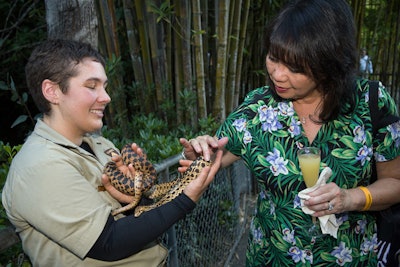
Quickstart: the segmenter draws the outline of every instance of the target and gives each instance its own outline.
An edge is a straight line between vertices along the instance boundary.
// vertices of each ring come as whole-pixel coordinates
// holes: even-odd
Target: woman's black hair
[[[350,111],[343,110],[341,103],[346,100],[352,106],[354,91],[354,81],[356,70],[357,53],[356,44],[356,29],[351,9],[345,0],[296,0],[289,3],[278,15],[267,28],[266,43],[266,50],[269,55],[291,68],[310,77],[315,81],[323,96],[323,101],[319,121],[323,123],[335,119],[342,112],[346,113]],[[270,82],[273,89],[275,86]]]

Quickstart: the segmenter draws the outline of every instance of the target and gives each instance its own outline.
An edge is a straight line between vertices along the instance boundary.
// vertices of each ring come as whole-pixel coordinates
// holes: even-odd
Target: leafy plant
[[[131,137],[127,138],[123,138],[120,129],[104,127],[102,132],[104,136],[112,141],[118,148],[122,148],[127,143],[135,142],[144,149],[147,154],[149,159],[153,162],[157,162],[180,153],[182,148],[178,138],[183,137],[189,139],[204,134],[214,134],[219,125],[211,116],[204,119],[199,120],[199,132],[194,132],[188,125],[172,126],[168,125],[168,122],[159,118],[154,114],[151,113],[147,115],[142,114],[131,117],[127,127]]]
[[[182,131],[187,130],[187,127],[185,127],[173,130],[169,130],[166,122],[158,118],[153,113],[148,115],[140,115],[132,117],[130,122],[127,122],[128,126],[128,130],[131,136],[130,138],[121,138],[121,134],[119,130],[115,129],[108,129],[106,126],[103,130],[103,135],[107,138],[113,141],[116,146],[120,148],[127,143],[135,142],[141,147],[143,148],[152,162],[156,162],[179,153],[182,149],[178,137],[184,136]]]
[[[3,141],[0,141],[0,188],[3,188],[9,169],[12,160],[22,146],[23,145],[11,146],[8,144],[4,144]]]
[[[12,146],[3,143],[3,141],[0,141],[0,198],[1,200],[2,190],[5,182],[10,166],[12,160],[20,149],[22,145]],[[25,254],[23,252],[21,244],[16,244],[6,250],[0,254],[0,266],[14,267],[15,266],[22,267],[20,266],[26,267],[31,265]],[[11,224],[7,218],[2,202],[0,202],[0,230],[10,226]]]

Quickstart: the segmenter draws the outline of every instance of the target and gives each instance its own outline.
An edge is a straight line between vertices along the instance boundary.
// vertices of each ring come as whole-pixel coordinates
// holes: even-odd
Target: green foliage
[[[0,199],[1,199],[2,188],[3,188],[7,175],[12,160],[20,149],[22,145],[15,146],[11,146],[0,141]],[[9,267],[20,266],[26,267],[31,265],[26,257],[23,252],[21,244],[17,244],[4,251],[0,254],[0,266],[5,266]],[[10,226],[10,223],[7,218],[6,213],[3,206],[1,200],[0,202],[0,230]]]
[[[177,136],[183,136],[182,131],[188,130],[186,127],[174,130],[169,130],[166,122],[158,118],[153,114],[146,115],[140,114],[142,115],[133,116],[127,124],[128,132],[130,133],[131,137],[127,139],[120,137],[122,136],[119,130],[115,129],[109,129],[105,126],[103,130],[103,135],[107,138],[113,141],[118,148],[122,148],[127,143],[134,142],[144,149],[147,154],[149,159],[153,162],[159,161],[168,157],[179,153],[181,149]]]
[[[220,125],[220,123],[213,118],[211,114],[209,114],[207,118],[199,119],[199,124],[200,130],[198,134],[199,135],[206,135],[204,134],[212,135],[215,133]]]
[[[156,7],[158,6],[153,3],[150,3],[150,5],[151,11],[157,15],[157,23],[158,23],[163,20],[164,20],[169,23],[171,23],[172,22],[168,19],[175,13],[174,10],[175,5],[171,5],[170,1],[166,1],[162,3],[161,3],[160,7]]]
[[[159,108],[161,114],[156,114],[152,113],[146,114],[143,108],[143,103],[139,103],[137,96],[141,94],[151,95],[150,91],[155,88],[143,88],[141,84],[134,83],[127,87],[127,95],[132,96],[127,99],[127,104],[128,110],[132,112],[137,111],[137,113],[130,116],[129,121],[119,122],[125,124],[124,126],[128,134],[122,132],[122,127],[116,126],[112,127],[108,125],[104,126],[102,132],[104,136],[112,141],[118,148],[122,148],[125,144],[134,142],[143,148],[152,162],[157,162],[180,153],[182,149],[178,138],[183,137],[189,139],[199,135],[208,134],[212,135],[220,125],[211,115],[198,121],[199,129],[195,131],[190,125],[182,124],[178,124],[175,109],[175,103],[171,100],[164,101]],[[194,91],[184,90],[180,95],[182,106],[182,110],[189,111],[196,103],[196,97]],[[163,93],[167,95],[170,93],[170,84],[164,82],[163,87]],[[146,101],[152,101],[148,96]],[[121,119],[117,118],[112,118],[117,121]]]
[[[0,141],[0,188],[2,188],[6,179],[7,174],[12,160],[17,153],[20,149],[22,145],[15,146],[11,146],[8,144],[4,144],[3,141]]]
[[[36,114],[35,108],[30,98],[28,98],[25,82],[24,69],[25,64],[32,50],[38,43],[46,38],[45,7],[44,1],[30,0],[15,0],[11,1],[0,1],[0,16],[3,18],[0,22],[0,62],[2,63],[0,67],[0,97],[1,101],[0,110],[3,116],[0,120],[2,131],[0,131],[0,139],[15,144],[19,143],[25,138],[25,134],[31,130],[33,126],[31,114]]]
[[[130,137],[124,139],[120,129],[113,128],[113,129],[106,126],[102,129],[103,136],[111,140],[118,148],[122,148],[125,144],[134,142],[144,149],[147,154],[149,159],[153,162],[157,162],[169,157],[181,153],[182,147],[179,142],[179,138],[182,137],[189,139],[199,135],[206,134],[213,135],[220,124],[210,115],[207,118],[199,120],[200,129],[196,132],[193,131],[189,125],[184,125],[182,124],[178,126],[168,124],[168,121],[162,119],[151,113],[147,115],[141,114],[131,117],[130,121],[126,122]],[[168,114],[168,110],[164,112]]]
[[[11,267],[28,267],[32,266],[30,262],[29,263],[29,258],[23,253],[22,246],[21,244],[15,244],[15,245],[9,248],[0,254],[0,266]]]
[[[179,96],[181,100],[182,106],[181,105],[181,110],[185,111],[189,110],[194,106],[196,106],[197,97],[195,92],[191,90],[185,89],[184,90],[179,92]]]

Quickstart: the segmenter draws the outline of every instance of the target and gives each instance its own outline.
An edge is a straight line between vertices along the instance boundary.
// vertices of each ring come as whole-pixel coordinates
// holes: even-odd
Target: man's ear
[[[56,83],[55,83],[48,79],[45,79],[42,83],[42,92],[44,96],[50,103],[54,104],[58,104],[59,102],[59,92],[60,94],[59,85]]]

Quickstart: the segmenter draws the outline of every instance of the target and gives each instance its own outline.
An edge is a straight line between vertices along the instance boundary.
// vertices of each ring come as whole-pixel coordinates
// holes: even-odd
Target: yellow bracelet
[[[367,188],[363,186],[359,186],[359,187],[364,193],[366,200],[365,204],[362,210],[363,211],[365,211],[369,210],[372,204],[372,196],[368,188]]]

